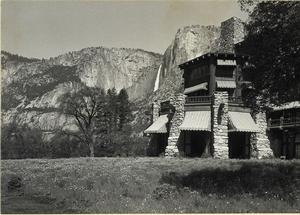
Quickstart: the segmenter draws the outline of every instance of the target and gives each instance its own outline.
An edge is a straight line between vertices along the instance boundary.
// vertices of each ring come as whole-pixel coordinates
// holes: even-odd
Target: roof
[[[167,129],[166,124],[168,121],[168,117],[166,113],[165,115],[158,116],[160,117],[150,126],[143,132],[145,133],[167,133]]]
[[[188,94],[199,90],[207,90],[207,87],[208,83],[206,82],[204,83],[203,83],[196,85],[192,87],[187,88],[184,90],[184,94]]]
[[[280,106],[277,106],[273,107],[273,111],[287,110],[288,109],[300,108],[300,101],[295,101],[287,103],[286,103]]]
[[[211,131],[211,112],[209,111],[187,111],[185,114],[185,116],[182,124],[179,128],[180,130],[184,130],[203,131]]]
[[[218,80],[216,81],[217,83],[217,87],[220,88],[227,88],[234,89],[236,88],[236,84],[234,80]]]
[[[241,112],[229,112],[229,122],[232,128],[233,129],[229,129],[229,131],[244,132],[259,132],[260,130],[257,124],[255,124],[255,123],[250,114],[251,113]]]
[[[231,60],[238,58],[245,58],[245,59],[249,58],[249,56],[243,55],[239,55],[232,53],[222,53],[217,52],[213,53],[207,53],[203,55],[196,57],[185,62],[179,65],[179,68],[182,69],[183,69],[188,66],[191,65],[198,63],[203,60],[205,60],[211,57],[216,57],[220,59],[233,59]]]

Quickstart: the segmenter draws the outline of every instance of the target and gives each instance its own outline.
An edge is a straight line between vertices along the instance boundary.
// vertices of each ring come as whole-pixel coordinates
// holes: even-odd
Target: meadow
[[[264,160],[233,160],[170,158],[91,158],[45,159],[1,160],[1,213],[8,213],[140,213],[145,212],[152,213],[209,213],[238,212],[242,213],[263,212],[300,212],[300,161]]]

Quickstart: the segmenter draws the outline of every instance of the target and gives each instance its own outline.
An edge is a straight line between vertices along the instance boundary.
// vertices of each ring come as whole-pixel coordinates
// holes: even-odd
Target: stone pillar
[[[214,153],[213,156],[216,158],[229,158],[228,136],[228,93],[227,91],[223,91],[221,92],[215,92],[214,94],[214,98],[212,112],[212,131]]]
[[[178,145],[181,138],[180,137],[180,131],[179,127],[182,123],[184,118],[184,113],[185,95],[183,94],[177,94],[175,97],[170,99],[170,104],[174,106],[175,108],[175,112],[173,117],[170,123],[170,131],[168,139],[168,144],[165,151],[165,156],[167,157],[171,157],[176,156],[179,154]]]
[[[257,141],[257,137],[256,133],[251,133],[250,138],[250,158],[252,158],[257,159],[258,157]]]
[[[234,52],[234,45],[242,41],[243,41],[245,33],[244,26],[244,24],[241,19],[240,19],[236,17],[233,17],[229,19],[222,22],[221,25],[220,42],[219,40],[220,44],[219,51],[224,52]]]
[[[250,143],[251,147],[251,157],[260,159],[265,158],[269,158],[273,157],[273,152],[271,148],[269,139],[268,139],[266,131],[267,131],[267,126],[266,113],[264,112],[260,112],[256,114],[255,113],[254,119],[260,130],[260,131],[251,135]]]
[[[160,102],[156,100],[156,102],[155,100],[152,104],[152,123],[157,120],[159,116],[160,106]]]

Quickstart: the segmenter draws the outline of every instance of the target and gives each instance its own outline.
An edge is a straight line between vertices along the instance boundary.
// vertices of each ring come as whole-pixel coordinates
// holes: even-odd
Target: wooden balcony
[[[228,99],[229,106],[231,104],[243,105],[243,102],[242,97],[236,97],[230,96]]]
[[[268,127],[269,129],[274,128],[278,128],[282,129],[283,128],[300,127],[300,117],[294,117],[286,118],[282,117],[278,119],[271,119],[271,117],[268,121]]]
[[[186,104],[211,104],[211,96],[188,96],[190,97],[186,97]]]

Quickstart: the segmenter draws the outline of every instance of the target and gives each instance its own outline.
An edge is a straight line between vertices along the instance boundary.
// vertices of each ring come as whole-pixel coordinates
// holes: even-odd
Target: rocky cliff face
[[[69,53],[45,60],[34,59],[30,59],[11,54],[3,51],[1,54],[2,80],[2,123],[8,123],[14,120],[19,123],[26,123],[34,127],[38,127],[45,131],[54,130],[59,127],[63,127],[71,121],[68,118],[57,113],[56,109],[59,105],[59,100],[64,94],[73,90],[79,82],[91,87],[101,87],[106,90],[115,87],[117,91],[123,88],[127,89],[131,99],[144,97],[152,93],[154,87],[155,77],[161,62],[161,55],[137,49],[122,49],[97,47],[99,48],[88,48],[78,51]]]
[[[160,100],[168,99],[174,92],[183,91],[182,87],[183,79],[182,77],[183,73],[177,66],[186,61],[209,52],[234,52],[234,44],[242,41],[245,33],[244,30],[244,24],[238,17],[233,17],[222,22],[220,26],[204,26],[196,25],[183,27],[177,31],[174,39],[163,55],[162,71],[160,77],[161,79],[160,84],[160,88],[153,96],[153,100],[159,99]]]
[[[139,49],[111,48],[112,49],[100,47],[98,48],[88,48],[78,51],[69,53],[50,59],[50,63],[68,66],[72,66],[76,65],[77,67],[80,80],[88,86],[93,87],[100,87],[107,89],[115,87],[117,91],[121,90],[123,88],[136,88],[135,84],[146,81],[150,84],[141,88],[138,90],[143,92],[141,95],[132,89],[129,94],[132,99],[137,98],[142,95],[151,93],[154,86],[153,77],[148,73],[156,73],[161,62],[161,55],[150,52],[147,52]]]
[[[190,59],[209,52],[232,52],[234,44],[242,40],[244,34],[243,23],[237,18],[232,18],[221,23],[221,26],[204,26],[196,25],[184,27],[178,30],[173,41],[162,56],[158,54],[137,49],[122,49],[114,48],[110,49],[101,47],[95,48],[86,48],[79,51],[70,52],[48,60],[17,58],[8,53],[2,52],[2,106],[5,110],[3,120],[7,122],[12,120],[13,116],[23,114],[21,118],[27,122],[46,130],[58,126],[62,127],[69,123],[68,119],[61,117],[49,117],[56,114],[52,109],[57,107],[60,96],[74,88],[74,83],[82,82],[91,87],[96,86],[106,89],[114,87],[118,90],[126,87],[131,100],[137,101],[136,117],[134,121],[137,125],[137,130],[143,129],[143,124],[147,125],[149,121],[144,111],[149,109],[151,103],[155,100],[166,100],[176,92],[182,91],[182,72],[177,66]],[[155,82],[157,86],[154,92]]]
[[[177,91],[181,88],[183,81],[182,76],[182,72],[179,68],[178,65],[186,61],[195,57],[212,51],[216,51],[218,46],[217,40],[220,36],[220,28],[215,26],[205,26],[196,25],[192,26],[189,26],[179,29],[176,34],[174,39],[171,44],[164,53],[162,66],[160,90],[157,94],[158,96],[169,97],[169,94]],[[164,96],[165,92],[167,94]]]

